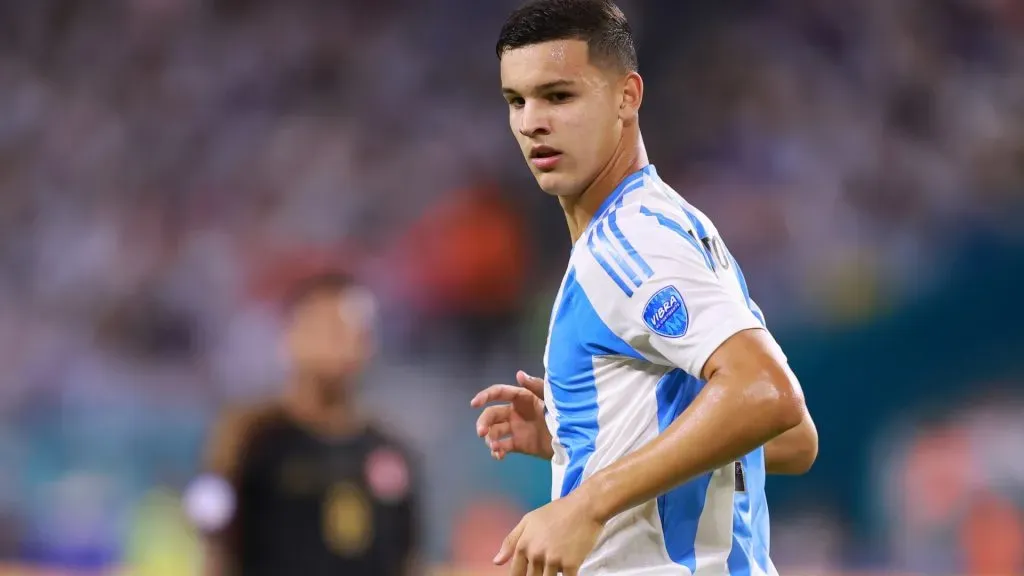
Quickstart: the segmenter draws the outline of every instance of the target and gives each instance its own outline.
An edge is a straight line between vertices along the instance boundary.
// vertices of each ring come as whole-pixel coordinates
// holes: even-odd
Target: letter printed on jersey
[[[654,333],[669,338],[679,338],[686,334],[689,324],[688,312],[680,292],[673,286],[667,286],[658,291],[650,298],[643,311],[644,322]]]

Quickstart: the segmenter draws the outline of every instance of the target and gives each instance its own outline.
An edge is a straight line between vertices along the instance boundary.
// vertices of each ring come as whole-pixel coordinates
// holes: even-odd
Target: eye
[[[520,97],[511,97],[507,99],[508,105],[512,108],[518,109],[524,107],[525,103],[524,99]]]
[[[549,95],[549,101],[556,103],[562,103],[569,100],[574,96],[568,92],[554,92]]]

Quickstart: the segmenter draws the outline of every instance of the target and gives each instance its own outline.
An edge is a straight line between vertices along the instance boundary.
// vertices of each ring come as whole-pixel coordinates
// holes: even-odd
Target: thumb
[[[530,375],[521,370],[516,374],[517,381],[520,385],[542,400],[544,399],[544,380]]]
[[[507,535],[503,542],[499,551],[492,561],[497,565],[502,565],[509,561],[515,552],[518,542],[525,528],[525,518]]]

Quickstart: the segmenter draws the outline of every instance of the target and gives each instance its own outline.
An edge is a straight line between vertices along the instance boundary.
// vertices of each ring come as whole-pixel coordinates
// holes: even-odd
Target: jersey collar
[[[593,227],[605,217],[615,202],[619,200],[624,194],[636,188],[634,184],[642,180],[645,175],[649,176],[656,179],[658,177],[656,169],[652,163],[632,173],[622,180],[618,185],[607,197],[601,204],[596,212],[594,217],[580,238],[587,236]]]

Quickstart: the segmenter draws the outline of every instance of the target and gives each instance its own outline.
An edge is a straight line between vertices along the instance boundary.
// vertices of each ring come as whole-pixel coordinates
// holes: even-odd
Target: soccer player
[[[472,399],[476,408],[498,400],[508,403],[487,408],[476,425],[497,459],[514,450],[551,459],[553,502],[526,515],[501,546],[494,562],[510,565],[512,575],[716,575],[777,574],[769,556],[769,521],[764,489],[766,471],[797,473],[807,470],[817,454],[817,436],[798,383],[750,296],[740,268],[709,219],[674,192],[648,161],[638,122],[644,90],[629,26],[620,8],[605,0],[537,0],[510,15],[497,42],[501,81],[513,134],[541,189],[559,200],[574,246],[552,311],[542,380],[518,373],[520,387],[494,386]]]
[[[402,445],[360,414],[355,386],[357,376],[372,354],[373,301],[369,293],[343,274],[326,273],[302,281],[287,300],[288,323],[283,344],[293,371],[282,399],[226,413],[213,435],[207,455],[206,474],[193,482],[184,499],[191,516],[208,537],[206,571],[211,576],[306,576],[329,575],[406,576],[412,573],[417,540],[417,500],[409,454]]]

